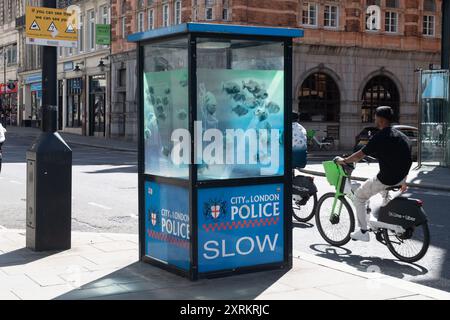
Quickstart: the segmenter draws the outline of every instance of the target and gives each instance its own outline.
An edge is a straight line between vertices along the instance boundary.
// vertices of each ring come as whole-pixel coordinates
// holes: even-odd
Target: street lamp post
[[[72,172],[72,151],[57,132],[57,47],[44,46],[42,52],[42,133],[27,152],[27,196],[26,219],[26,247],[36,251],[59,250],[71,249],[71,214]],[[56,8],[56,0],[43,0],[43,6],[49,8]]]

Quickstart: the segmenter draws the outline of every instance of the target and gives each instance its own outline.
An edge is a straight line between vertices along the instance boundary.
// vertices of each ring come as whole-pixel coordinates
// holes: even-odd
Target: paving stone
[[[107,252],[112,252],[128,250],[137,250],[137,246],[136,243],[126,240],[117,240],[110,242],[106,242],[96,243],[92,245],[94,247],[102,251]]]
[[[342,298],[338,296],[321,290],[316,288],[306,288],[306,289],[275,293],[270,293],[268,294],[264,293],[260,295],[255,299],[259,300],[342,300]]]
[[[5,300],[20,300],[20,298],[11,291],[8,289],[0,289],[0,301]]]
[[[357,300],[380,300],[391,299],[406,296],[411,294],[411,292],[392,286],[385,284],[378,282],[380,281],[369,279],[364,279],[366,280],[353,281],[351,285],[345,283],[334,285],[329,285],[320,287],[320,289],[331,294],[336,295],[342,297],[346,299]]]

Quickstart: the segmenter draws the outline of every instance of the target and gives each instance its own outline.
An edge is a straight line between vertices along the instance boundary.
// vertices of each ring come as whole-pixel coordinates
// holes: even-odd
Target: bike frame
[[[346,196],[347,194],[343,192],[343,188],[346,182],[346,179],[350,179],[349,175],[347,175],[343,168],[339,165],[332,161],[327,161],[323,163],[325,170],[325,174],[328,181],[331,185],[335,186],[335,195],[332,207],[331,217],[336,216],[340,216],[343,204],[341,201],[338,205],[338,199]],[[336,207],[339,209],[336,212]]]

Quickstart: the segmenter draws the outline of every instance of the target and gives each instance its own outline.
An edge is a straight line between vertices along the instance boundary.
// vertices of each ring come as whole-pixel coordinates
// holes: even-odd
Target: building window
[[[228,21],[229,19],[229,9],[227,8],[223,8],[222,14],[222,18],[224,21]]]
[[[424,5],[423,10],[426,11],[430,12],[434,12],[436,11],[436,7],[435,2],[434,0],[424,0],[424,4],[422,5]]]
[[[367,6],[374,5],[381,6],[381,1],[379,0],[367,0]]]
[[[206,8],[205,9],[205,19],[208,20],[213,20],[214,18],[213,12],[213,8],[212,7],[208,7]]]
[[[163,7],[163,26],[165,27],[169,26],[169,4],[164,4]]]
[[[305,25],[313,26],[317,26],[317,4],[313,3],[303,3],[302,14],[302,24]]]
[[[6,58],[7,66],[17,65],[17,45],[15,44],[13,44],[6,49]],[[6,83],[6,80],[5,81]]]
[[[396,12],[389,11],[385,12],[385,31],[388,32],[394,33],[398,32],[398,13]]]
[[[338,25],[338,15],[339,17],[338,11],[338,7],[334,5],[325,5],[324,12],[324,25],[325,27],[336,28]]]
[[[93,50],[95,49],[95,27],[96,23],[95,18],[95,11],[93,10],[89,10],[91,11],[88,11],[88,49],[92,51]]]
[[[121,87],[126,87],[126,69],[119,69],[118,72],[118,86]]]
[[[174,5],[175,8],[174,21],[175,24],[181,24],[181,1],[176,1]]]
[[[144,12],[140,11],[142,12],[138,12],[137,17],[137,32],[143,32],[144,30]]]
[[[377,107],[382,106],[390,106],[394,112],[394,122],[398,122],[399,109],[400,101],[399,92],[394,82],[389,78],[385,76],[376,76],[367,83],[362,94],[362,112],[361,119],[363,123],[372,123],[374,120],[374,113]]]
[[[79,52],[83,52],[84,50],[84,16],[82,15],[80,15],[79,19],[80,19],[79,23],[78,38],[78,50]]]
[[[121,19],[121,29],[122,37],[125,39],[127,35],[126,26],[126,16],[123,16]]]
[[[423,18],[423,34],[427,36],[434,36],[435,24],[435,17],[431,15],[425,15]]]
[[[101,15],[101,19],[100,20],[101,24],[110,24],[110,20],[109,7],[105,5],[100,8]]]
[[[302,84],[299,94],[299,111],[300,120],[305,121],[312,121],[319,122],[323,121],[332,122],[339,122],[340,102],[340,93],[336,82],[328,75],[324,73],[316,73],[309,76]]]
[[[386,0],[386,7],[389,8],[398,8],[399,6],[398,0]]]
[[[148,12],[148,29],[154,29],[154,11],[153,9],[149,9]]]

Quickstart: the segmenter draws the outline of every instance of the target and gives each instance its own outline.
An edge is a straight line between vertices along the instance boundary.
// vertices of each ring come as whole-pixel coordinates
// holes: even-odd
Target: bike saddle
[[[390,186],[385,189],[387,191],[398,191],[403,187],[400,185],[396,185],[394,186]]]

